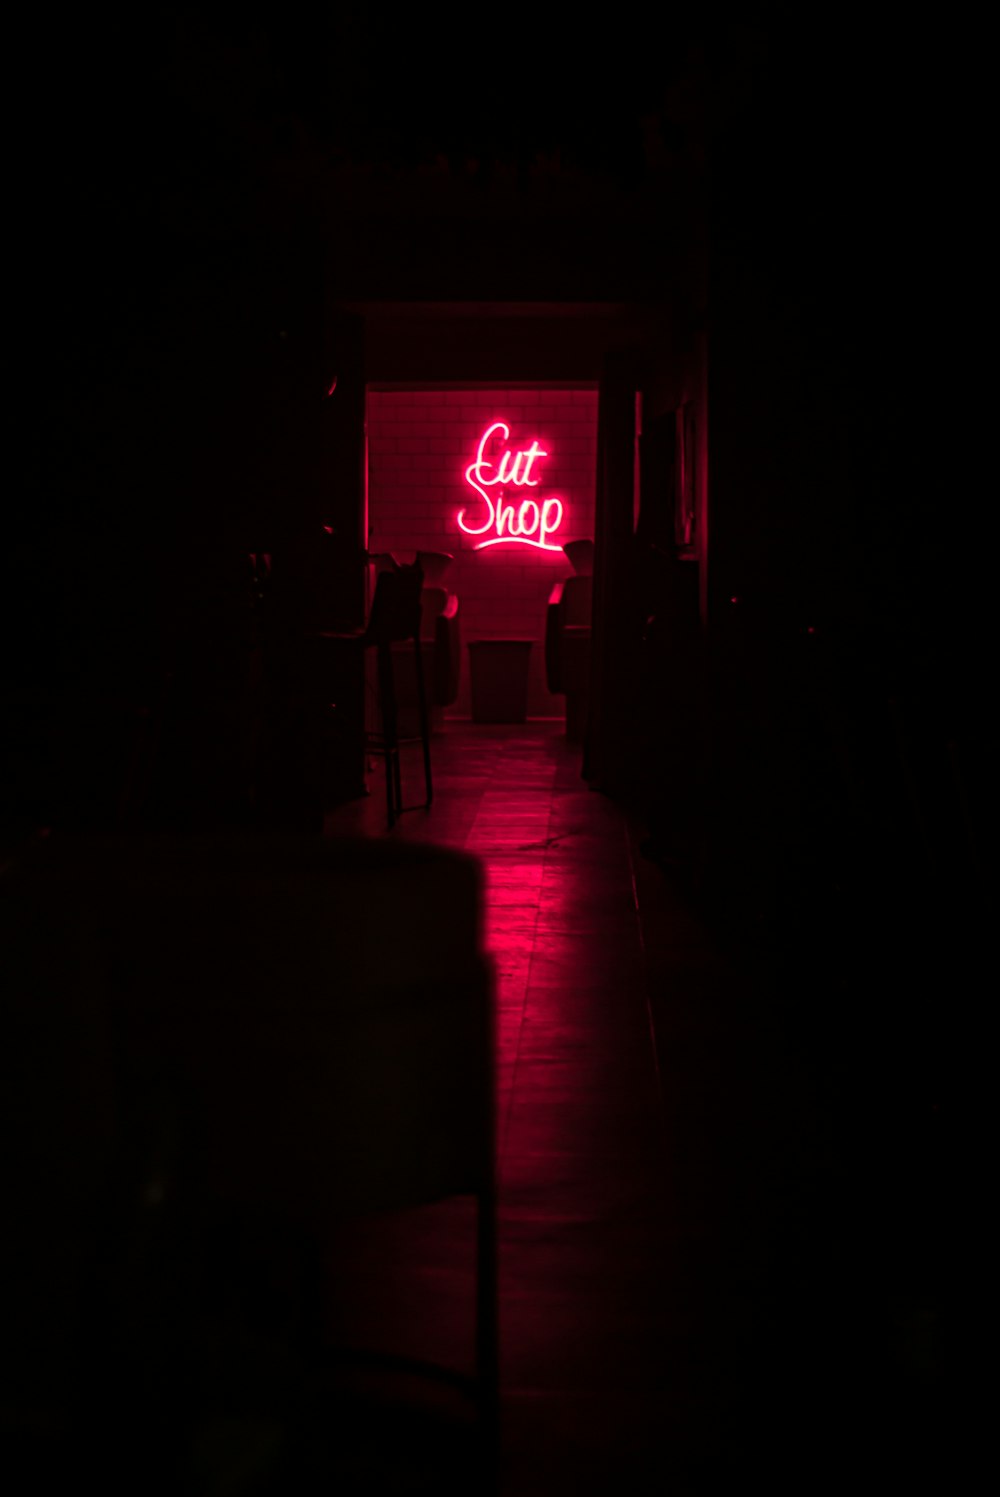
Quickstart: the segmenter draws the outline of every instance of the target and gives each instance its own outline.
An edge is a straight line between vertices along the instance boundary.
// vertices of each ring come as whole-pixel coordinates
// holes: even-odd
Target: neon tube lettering
[[[504,503],[506,487],[537,487],[541,479],[531,477],[535,462],[549,455],[535,439],[527,449],[512,452],[506,447],[497,464],[486,456],[487,447],[497,432],[504,443],[509,441],[510,429],[504,422],[498,421],[491,424],[480,437],[475,461],[465,469],[465,481],[476,491],[485,508],[485,519],[480,526],[467,522],[465,508],[458,513],[457,522],[461,530],[469,535],[484,536],[492,529],[496,533],[478,543],[476,550],[500,544],[522,544],[553,552],[561,552],[562,547],[549,543],[547,538],[560,527],[564,513],[562,502],[553,495],[539,503],[530,498],[524,499],[516,511],[513,503]],[[486,490],[500,487],[495,501]]]

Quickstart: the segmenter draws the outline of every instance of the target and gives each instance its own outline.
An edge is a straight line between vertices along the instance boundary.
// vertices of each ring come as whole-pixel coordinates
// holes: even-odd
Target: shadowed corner
[[[4,933],[8,964],[5,1052],[17,1058],[4,1093],[21,1144],[5,1194],[11,1218],[4,1369],[5,1461],[56,1479],[85,1463],[110,1491],[275,1491],[327,1477],[372,1490],[422,1490],[425,1477],[444,1490],[490,1489],[495,1480],[497,1425],[496,1277],[491,967],[479,947],[481,878],[474,860],[440,849],[347,840],[80,837],[46,840],[11,861],[4,873]],[[419,1319],[435,1278],[455,1283],[446,1308],[458,1327],[444,1345],[394,1346],[400,1285],[415,1262],[409,1285]],[[458,1230],[428,1238],[435,1208]],[[374,1237],[359,1258],[356,1223],[367,1223]]]
[[[27,458],[5,520],[0,735],[5,1151],[3,1422],[6,1459],[35,1491],[96,1476],[107,1491],[474,1490],[478,1474],[514,1494],[776,1491],[953,1488],[961,1450],[947,1405],[955,1359],[944,1322],[965,1242],[955,1169],[991,921],[981,821],[994,771],[985,560],[953,423],[927,416],[933,377],[962,366],[944,337],[954,283],[926,224],[976,170],[960,111],[926,109],[927,79],[968,76],[961,40],[896,28],[791,13],[732,24],[707,13],[501,16],[460,17],[460,64],[435,19],[344,7],[321,14],[308,36],[287,16],[210,22],[161,13],[124,48],[93,17],[46,19],[17,59],[32,117],[16,159],[14,449]],[[366,635],[380,568],[423,567],[420,625],[370,651],[321,643]],[[499,1283],[499,1351],[482,1285]]]

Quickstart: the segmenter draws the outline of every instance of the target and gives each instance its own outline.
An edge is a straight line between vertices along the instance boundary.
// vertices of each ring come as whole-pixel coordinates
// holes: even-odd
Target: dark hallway
[[[804,949],[789,928],[784,956],[765,961],[713,939],[688,892],[643,856],[640,824],[580,780],[579,755],[555,723],[493,729],[457,723],[435,745],[436,805],[405,814],[392,836],[442,841],[475,854],[487,867],[486,943],[497,968],[502,1491],[724,1493],[749,1476],[774,1492],[876,1490],[905,1479],[912,1490],[934,1490],[946,1452],[941,1410],[948,1185],[939,1118],[915,1105],[889,1056],[907,1059],[863,1005],[878,975],[859,974],[850,997],[837,964]],[[421,1302],[421,1269],[409,1263],[411,1296],[391,1334],[430,1337],[443,1357],[460,1355],[452,1336],[469,1311],[444,1294],[436,1322]],[[327,831],[385,835],[382,798],[374,784],[372,797],[333,814]],[[420,800],[416,756],[410,793]],[[423,1244],[435,1262],[433,1228]]]
[[[0,734],[0,1086],[6,1117],[1,1463],[26,1470],[30,1493],[79,1482],[156,1497],[301,1497],[336,1492],[545,1494],[959,1493],[954,1294],[973,1229],[957,1176],[973,1131],[959,1120],[984,1043],[979,1003],[992,971],[983,810],[994,773],[986,489],[964,471],[985,389],[950,324],[980,337],[965,304],[981,184],[961,109],[974,37],[790,7],[734,23],[708,9],[606,10],[593,28],[563,8],[397,15],[345,3],[302,27],[287,10],[214,22],[168,4],[133,23],[29,19],[15,55],[24,98],[15,158],[13,453],[24,469],[5,523]],[[322,1262],[287,1223],[204,1224],[183,1195],[203,1169],[184,1068],[148,1096],[126,1057],[136,995],[185,1009],[158,1034],[166,1056],[211,1013],[218,1075],[238,1074],[251,993],[297,1061],[228,1113],[229,1137],[309,1112],[299,1062],[330,1103],[372,1081],[324,1010],[377,988],[425,959],[464,1021],[495,1015],[501,1458],[488,1472],[468,1406],[407,1380],[328,1377],[322,1354],[341,1341],[467,1367],[473,1354],[473,1203],[462,1198],[332,1234]],[[386,797],[361,748],[374,712],[359,669],[332,672],[316,641],[366,626],[374,570],[392,549],[439,557],[466,544],[449,575],[461,581],[460,691],[435,703],[434,802],[386,827]],[[586,678],[570,744],[543,675],[543,604],[569,553],[544,558],[533,576],[502,546],[482,553],[458,527],[456,492],[484,473],[480,409],[460,392],[480,393],[525,460],[538,439],[571,527],[595,543]],[[529,720],[492,727],[467,721],[472,645],[532,635]],[[319,1129],[299,1133],[305,1195],[324,1182]],[[530,424],[545,390],[563,392],[557,443]],[[332,1138],[364,1168],[377,1129]],[[405,749],[404,800],[422,800],[419,751]],[[566,416],[582,398],[595,407],[584,432]]]

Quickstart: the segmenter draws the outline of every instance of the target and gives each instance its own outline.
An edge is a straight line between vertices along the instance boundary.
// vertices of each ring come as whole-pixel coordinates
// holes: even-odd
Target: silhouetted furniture
[[[353,634],[324,632],[316,637],[326,651],[348,648],[363,656],[371,649],[376,653],[377,723],[364,731],[366,748],[381,755],[384,761],[388,822],[391,827],[403,810],[400,756],[400,747],[406,735],[401,734],[394,665],[395,648],[406,645],[412,659],[416,686],[419,736],[422,746],[426,796],[425,805],[431,805],[433,792],[430,753],[430,729],[420,640],[422,576],[420,567],[393,566],[377,572],[375,591],[365,631]]]
[[[414,564],[423,574],[421,597],[421,638],[424,681],[428,688],[429,714],[432,732],[443,730],[445,708],[453,705],[458,696],[461,668],[460,600],[445,585],[445,576],[454,559],[450,553],[417,550]],[[396,645],[394,678],[400,739],[419,737],[419,705],[418,686],[410,654]],[[398,572],[407,565],[390,552],[371,552],[369,556],[371,585],[377,586],[378,577],[385,571]]]
[[[416,554],[416,563],[420,566],[425,578],[425,586],[443,586],[445,577],[454,559],[453,554],[438,551],[418,550]]]
[[[592,538],[580,538],[563,543],[562,550],[570,562],[575,575],[586,576],[592,576],[595,551],[595,544]]]
[[[592,576],[575,575],[557,584],[550,595],[546,616],[545,657],[548,690],[566,697],[566,734],[573,742],[582,740],[586,724],[590,663]]]
[[[478,723],[524,723],[527,715],[529,658],[533,640],[524,638],[499,638],[469,641],[472,720]]]
[[[441,588],[424,587],[425,640],[432,641],[431,676],[431,701],[433,706],[441,710],[454,704],[458,694],[461,670],[461,645],[460,606],[458,596]]]
[[[461,658],[460,606],[458,597],[442,586],[424,585],[421,594],[421,650],[424,678],[428,688],[429,716],[432,732],[443,731],[445,709],[455,703],[459,690]],[[395,646],[394,677],[396,686],[401,738],[416,736],[419,731],[419,705],[418,686],[410,652],[403,647]]]
[[[133,1414],[140,1446],[161,1411],[144,1405],[144,1378],[162,1376],[168,1437],[181,1442],[187,1425],[234,1391],[202,1381],[201,1360],[217,1356],[216,1289],[208,1267],[223,1243],[254,1241],[264,1231],[301,1247],[306,1339],[293,1345],[347,1370],[359,1364],[322,1326],[322,1276],[332,1268],[327,1246],[344,1222],[467,1195],[476,1201],[475,1348],[471,1371],[400,1361],[407,1371],[441,1376],[477,1398],[490,1458],[497,1438],[497,1359],[492,970],[480,947],[482,876],[475,860],[439,848],[387,841],[241,837],[47,840],[7,863],[0,878],[0,929],[6,954],[1,1046],[8,1140],[17,1139],[16,1169],[5,1173],[3,1404],[75,1444],[74,1428],[102,1429],[108,1451],[126,1438]],[[260,1273],[253,1252],[222,1256],[222,1285]],[[269,1406],[271,1354],[264,1373],[244,1391],[255,1409]],[[222,1358],[241,1388],[242,1331]]]

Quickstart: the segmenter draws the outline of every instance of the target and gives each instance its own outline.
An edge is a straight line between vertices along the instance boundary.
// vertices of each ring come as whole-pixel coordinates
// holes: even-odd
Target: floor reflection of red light
[[[657,1160],[662,1130],[642,971],[642,950],[622,815],[581,786],[579,761],[557,723],[488,732],[450,723],[438,753],[442,782],[454,788],[437,796],[431,812],[403,819],[397,835],[420,836],[462,848],[480,859],[485,877],[481,935],[494,969],[500,1227],[501,1373],[506,1399],[516,1401],[522,1388],[549,1391],[585,1382],[596,1391],[633,1377],[659,1354],[651,1275],[666,1258],[655,1212],[646,1210],[663,1185]],[[466,1308],[459,1279],[434,1281],[422,1272],[416,1285],[425,1306],[433,1299],[436,1314],[423,1313],[418,1336],[456,1343]],[[384,835],[378,787],[357,814],[371,817],[374,835]],[[415,1273],[413,1249],[400,1253],[400,1272]],[[648,1215],[637,1229],[636,1201]]]

